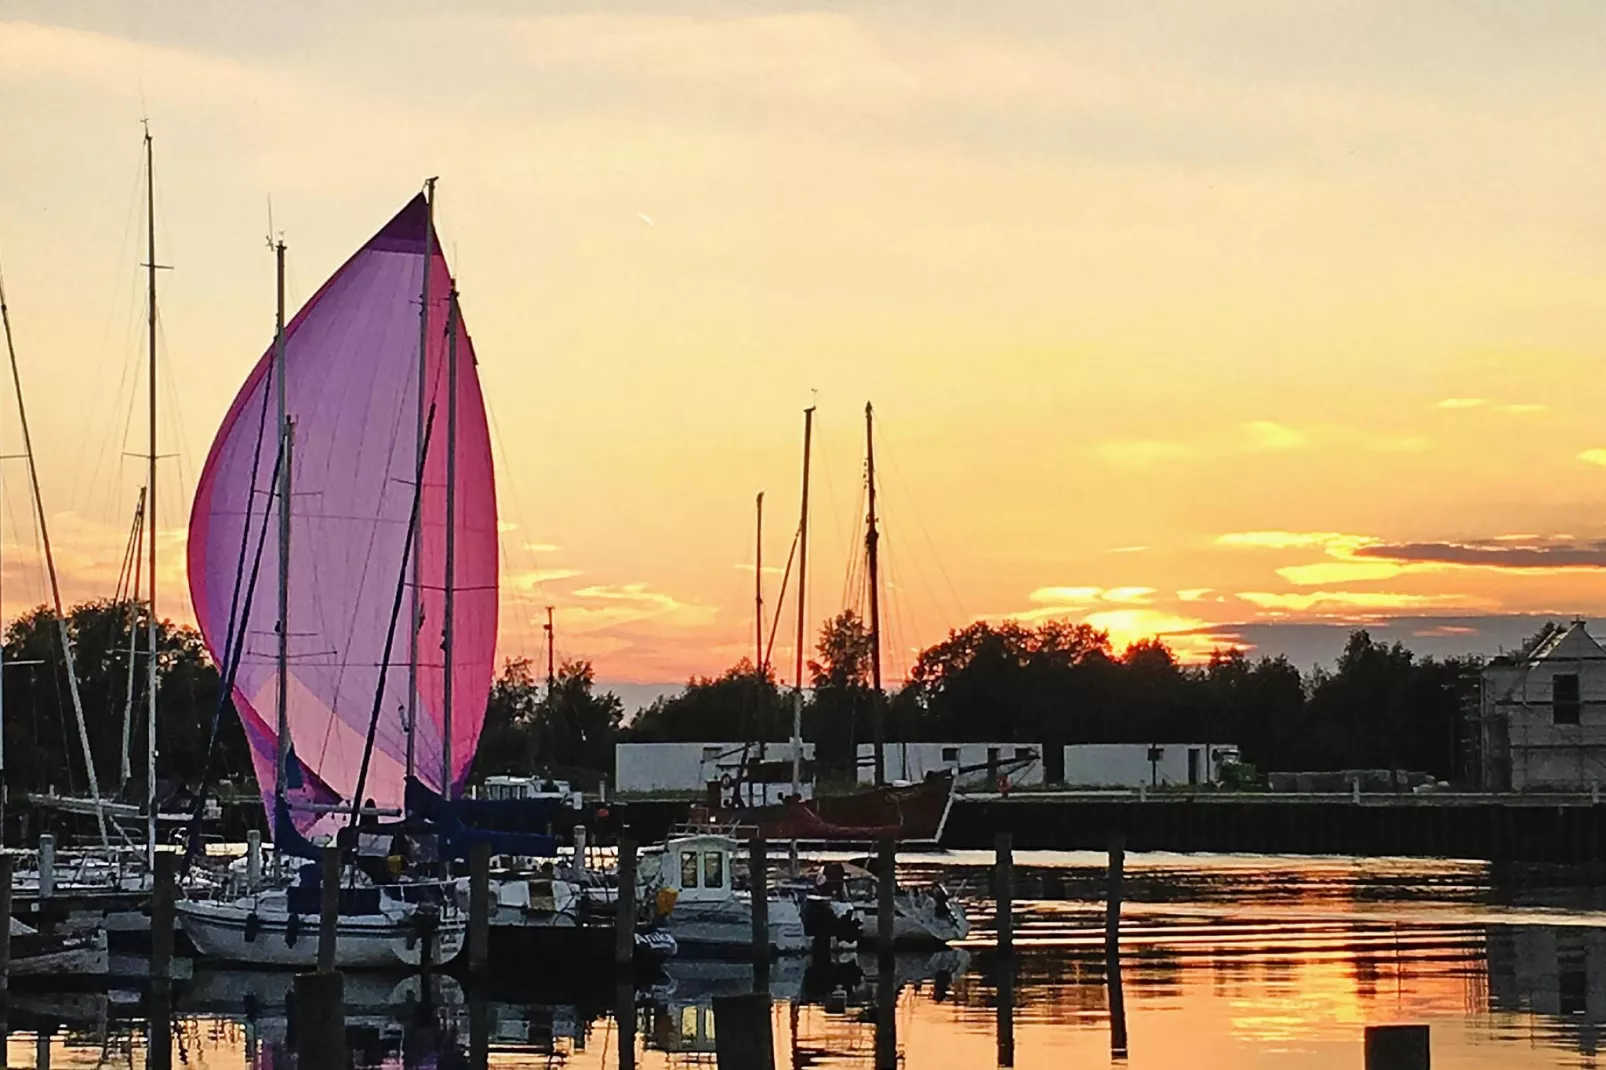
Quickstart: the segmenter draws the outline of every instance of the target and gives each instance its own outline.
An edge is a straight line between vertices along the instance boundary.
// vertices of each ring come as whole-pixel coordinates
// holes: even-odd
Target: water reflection
[[[1530,874],[1513,886],[1483,867],[1455,864],[1130,858],[1119,971],[1111,971],[1103,943],[1102,860],[1089,856],[1035,866],[1020,856],[1016,954],[1006,959],[992,953],[983,906],[974,946],[880,963],[873,956],[779,960],[767,978],[776,1067],[1104,1067],[1125,1047],[1130,1067],[1356,1067],[1365,1023],[1415,1020],[1431,1024],[1436,1064],[1488,1069],[1592,1066],[1606,1023],[1606,919],[1595,912],[1594,893],[1567,888],[1556,874]],[[714,999],[754,991],[748,963],[686,961],[644,984],[616,986],[610,977],[574,977],[566,963],[531,963],[528,973],[478,990],[451,979],[348,976],[347,1040],[360,1067],[571,1067],[582,1070],[712,1065],[718,1045]],[[202,970],[174,993],[170,1012],[136,992],[14,993],[5,1013],[5,1066],[242,1068],[276,1070],[294,1066],[288,974]],[[959,858],[941,874],[952,886],[986,870]]]

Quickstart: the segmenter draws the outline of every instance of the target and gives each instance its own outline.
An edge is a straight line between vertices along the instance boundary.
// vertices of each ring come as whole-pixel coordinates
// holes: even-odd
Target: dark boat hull
[[[833,843],[867,843],[890,838],[904,842],[939,843],[953,799],[955,778],[952,774],[934,775],[917,784],[875,787],[849,793],[762,807],[727,807],[709,815],[716,823],[729,824],[770,840],[800,840]]]

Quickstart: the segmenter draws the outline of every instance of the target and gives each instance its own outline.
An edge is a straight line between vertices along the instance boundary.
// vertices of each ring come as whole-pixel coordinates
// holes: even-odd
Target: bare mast
[[[415,472],[422,473],[424,469],[428,345],[429,339],[430,280],[434,246],[434,204],[436,179],[432,177],[425,181],[426,217],[420,302],[420,322],[417,370],[417,390]],[[421,565],[421,525],[417,525],[409,551],[411,555],[411,603],[410,610],[406,723],[406,777],[416,776],[416,722],[418,705],[419,632],[422,624],[421,609],[422,570]]]
[[[803,679],[804,653],[807,636],[806,598],[807,594],[807,566],[810,458],[812,439],[812,426],[815,407],[811,406],[804,411],[805,421],[801,502],[798,541],[799,565],[797,587],[797,625],[795,651],[795,687],[793,700],[792,749],[792,794],[794,798],[800,796],[801,778],[801,718],[803,702]]]
[[[882,681],[878,551],[879,535],[877,526],[875,469],[873,439],[873,406],[867,402],[865,408],[866,445],[867,523],[865,536],[869,587],[869,628],[872,686],[875,785],[885,784],[885,730],[882,697]]]
[[[129,657],[122,725],[120,783],[125,786],[132,779],[131,752],[132,728],[137,672],[137,652],[139,631],[138,598],[142,580],[144,521],[146,490],[142,486],[138,498],[131,536],[130,568],[131,578],[129,604]]]
[[[758,492],[756,499],[755,575],[755,648],[754,671],[761,677],[765,674],[763,611],[764,606],[762,576],[763,492]]]
[[[274,377],[276,396],[276,421],[280,454],[278,496],[277,642],[276,731],[276,801],[284,798],[291,742],[288,715],[289,563],[291,532],[291,487],[292,425],[288,409],[287,386],[287,353],[285,323],[285,243],[281,240],[274,243],[276,267],[276,304],[274,358]],[[273,821],[277,821],[279,808],[276,804]]]
[[[453,764],[452,739],[454,721],[454,689],[456,493],[458,406],[458,367],[457,346],[460,316],[455,281],[450,288],[447,327],[447,432],[445,529],[444,614],[442,647],[444,664],[443,694],[442,797],[452,799]]]
[[[70,695],[102,845],[109,846],[106,822],[77,679],[70,633],[61,595],[33,451],[20,379],[20,375],[2,282],[0,282],[0,320],[3,324],[32,496],[40,532],[58,631],[68,678]]]
[[[147,825],[146,848],[147,864],[154,870],[157,827],[157,796],[156,773],[157,734],[156,726],[158,669],[157,648],[157,490],[156,481],[157,435],[157,324],[153,165],[152,139],[147,125],[144,136],[147,186],[147,254],[148,414],[147,486],[146,501],[148,590],[147,741]]]

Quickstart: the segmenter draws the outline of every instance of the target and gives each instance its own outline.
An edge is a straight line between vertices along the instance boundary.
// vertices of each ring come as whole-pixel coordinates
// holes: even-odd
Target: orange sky
[[[767,561],[780,564],[795,516],[802,408],[819,393],[812,617],[838,609],[858,505],[863,402],[878,406],[894,676],[915,648],[978,616],[1071,616],[1110,628],[1116,640],[1216,625],[1454,617],[1469,647],[1491,642],[1479,620],[1534,612],[1604,614],[1606,431],[1597,358],[1606,323],[1606,146],[1597,135],[1606,11],[1590,3],[1448,5],[1258,0],[1144,5],[1140,14],[1062,0],[937,13],[908,2],[811,11],[709,0],[673,8],[349,3],[287,16],[258,6],[10,2],[0,21],[0,250],[53,525],[71,598],[110,592],[139,482],[141,331],[139,117],[149,114],[156,140],[162,299],[164,591],[179,596],[188,496],[219,417],[272,331],[268,207],[289,245],[293,298],[303,299],[431,175],[440,175],[440,225],[463,291],[497,431],[506,572],[504,653],[536,650],[539,606],[556,605],[562,653],[592,657],[604,679],[666,682],[718,670],[749,649],[752,495],[768,492]],[[4,461],[5,612],[42,597],[18,465]],[[1269,650],[1276,631],[1233,630]],[[0,442],[17,452],[8,409]]]

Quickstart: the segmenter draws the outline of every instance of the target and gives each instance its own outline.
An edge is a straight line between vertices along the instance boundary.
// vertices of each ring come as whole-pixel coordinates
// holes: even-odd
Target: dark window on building
[[[960,749],[957,747],[944,747],[941,752],[942,756],[942,761],[946,763],[958,763],[960,755]]]
[[[1579,679],[1578,674],[1560,674],[1553,677],[1552,682],[1553,695],[1552,699],[1553,723],[1560,725],[1576,725],[1580,723],[1581,704],[1580,700]]]
[[[1025,761],[1034,758],[1034,753],[1030,747],[1017,747],[1014,751],[1014,758],[1018,761]]]

